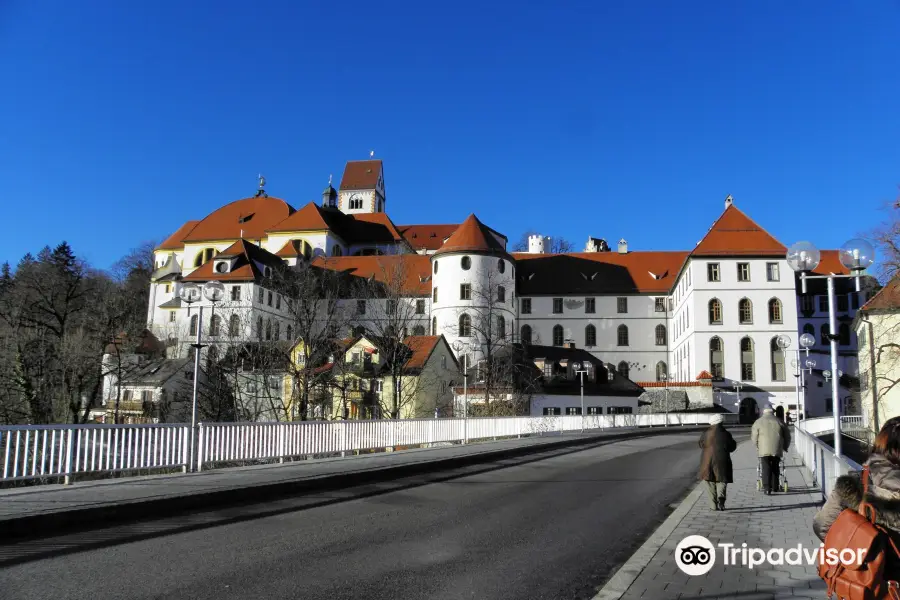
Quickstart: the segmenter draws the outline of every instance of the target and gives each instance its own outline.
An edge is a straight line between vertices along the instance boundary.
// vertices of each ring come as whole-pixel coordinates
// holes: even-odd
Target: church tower
[[[339,188],[338,208],[346,214],[377,213],[385,212],[385,194],[382,161],[377,159],[358,161],[347,161]]]

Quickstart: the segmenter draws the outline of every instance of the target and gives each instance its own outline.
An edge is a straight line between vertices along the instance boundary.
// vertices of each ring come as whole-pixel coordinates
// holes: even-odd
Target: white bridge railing
[[[200,423],[197,430],[197,470],[223,464],[333,455],[351,452],[534,435],[617,428],[706,425],[711,414],[648,414],[562,416],[340,421]],[[109,474],[128,471],[188,469],[190,426],[186,424],[144,425],[82,425],[0,426],[0,481],[39,480],[46,482],[79,474]],[[737,423],[737,415],[723,415],[727,423]]]

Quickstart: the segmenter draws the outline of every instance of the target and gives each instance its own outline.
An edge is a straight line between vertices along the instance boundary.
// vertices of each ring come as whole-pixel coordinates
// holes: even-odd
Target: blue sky
[[[515,240],[526,228],[570,238],[580,249],[588,235],[627,240],[632,249],[690,249],[719,215],[726,195],[785,244],[804,238],[830,248],[878,224],[886,215],[878,209],[897,196],[900,179],[900,46],[897,42],[900,0],[862,2],[752,1],[453,2],[158,2],[0,0],[0,173],[6,229],[0,240],[0,260],[18,261],[22,254],[64,239],[97,266],[105,267],[143,240],[162,239],[184,222],[255,191],[258,171],[268,177],[268,191],[298,207],[318,198],[331,172],[338,180],[345,160],[366,158],[371,148],[384,160],[388,211],[396,224],[458,222],[471,212]]]

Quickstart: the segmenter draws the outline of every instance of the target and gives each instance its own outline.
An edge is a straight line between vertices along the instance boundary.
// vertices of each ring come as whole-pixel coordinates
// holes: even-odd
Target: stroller
[[[778,479],[780,483],[778,487],[784,492],[788,492],[788,483],[786,477],[786,470],[784,456],[779,462],[779,470]],[[763,489],[761,460],[757,460],[757,490],[760,491]]]

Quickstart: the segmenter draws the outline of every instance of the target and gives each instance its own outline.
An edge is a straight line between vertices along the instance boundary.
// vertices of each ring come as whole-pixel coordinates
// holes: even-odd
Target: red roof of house
[[[183,247],[185,238],[200,221],[194,220],[186,222],[177,230],[172,234],[156,248],[157,250],[180,249]]]
[[[437,225],[404,225],[396,227],[414,250],[435,250],[439,249],[446,239],[450,237],[460,224],[439,224]]]
[[[205,241],[241,239],[262,239],[266,231],[292,214],[295,210],[283,200],[274,197],[258,196],[236,201],[219,208],[197,223],[183,239],[185,243]]]
[[[231,281],[254,281],[263,276],[258,264],[266,265],[275,268],[283,265],[282,260],[275,255],[244,239],[240,239],[215,257],[209,260],[183,278],[187,281],[210,281],[214,280],[226,282]],[[222,258],[230,256],[235,257],[231,270],[227,273],[214,273],[215,258]]]
[[[404,365],[404,370],[414,370],[423,368],[435,348],[440,340],[440,336],[408,336],[402,341],[412,352],[411,356]]]
[[[497,239],[495,232],[481,222],[474,214],[470,214],[459,226],[441,247],[437,250],[436,255],[452,252],[466,252],[495,254],[508,256],[504,244]]]
[[[900,310],[900,274],[892,279],[880,290],[862,306],[860,310],[865,311],[875,310],[882,311],[891,311]]]
[[[358,243],[382,244],[402,241],[404,238],[390,219],[386,213],[368,213],[348,215],[334,209],[324,208],[311,202],[267,230],[273,232],[330,231],[349,244]]]
[[[691,256],[772,256],[785,257],[787,248],[757,224],[733,204],[730,204],[696,247],[691,251]]]
[[[389,286],[395,281],[400,280],[403,293],[415,296],[429,296],[431,292],[431,265],[429,256],[416,254],[404,254],[400,255],[366,256],[320,257],[314,258],[312,265],[346,273],[357,277],[370,278]]]
[[[329,230],[330,226],[326,219],[325,215],[326,209],[323,209],[314,202],[310,202],[268,229],[271,232],[302,231]]]
[[[346,164],[339,188],[341,190],[352,190],[375,189],[383,168],[382,161],[378,159],[373,160],[349,161]]]
[[[820,250],[820,262],[816,269],[812,272],[819,275],[840,274],[849,274],[849,270],[840,262],[839,250]]]
[[[712,380],[713,378],[712,374],[708,371],[706,370],[702,370],[698,375],[696,379],[697,381],[708,380]]]
[[[616,252],[589,252],[558,254],[513,253],[517,263],[517,287],[519,295],[614,293],[668,293],[689,253],[682,251],[662,251],[658,252],[630,252],[623,254]]]

